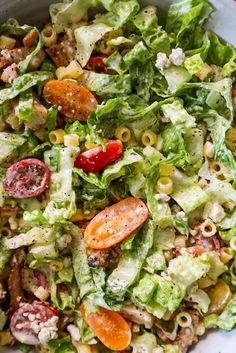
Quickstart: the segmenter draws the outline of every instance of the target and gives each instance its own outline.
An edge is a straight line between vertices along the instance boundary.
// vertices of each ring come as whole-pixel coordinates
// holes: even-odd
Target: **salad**
[[[170,6],[166,16],[154,6],[143,7],[137,0],[74,0],[50,5],[50,22],[34,27],[20,24],[13,18],[0,25],[0,310],[0,346],[13,346],[25,353],[32,351],[50,353],[186,353],[210,327],[231,331],[236,324],[236,126],[234,121],[236,102],[236,50],[204,26],[214,10],[210,2],[203,0],[178,0]]]

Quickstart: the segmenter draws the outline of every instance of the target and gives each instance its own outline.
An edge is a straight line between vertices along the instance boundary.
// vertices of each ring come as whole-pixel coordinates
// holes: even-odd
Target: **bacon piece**
[[[61,44],[55,44],[46,49],[46,52],[48,55],[52,60],[57,67],[64,66],[68,66],[69,64],[69,60],[65,52],[63,52]]]
[[[20,62],[26,58],[29,53],[30,55],[31,50],[29,48],[21,47],[22,48],[17,48],[9,50],[7,49],[5,49],[1,51],[1,55],[7,60],[9,64],[14,63],[18,64]]]
[[[176,339],[173,343],[174,345],[178,345],[181,353],[187,353],[188,350],[191,345],[196,342],[197,338],[197,333],[196,335],[198,325],[200,320],[199,319],[199,313],[196,311],[193,310],[189,312],[192,318],[192,326],[188,328],[181,328],[178,334],[177,335]]]
[[[9,65],[11,64],[8,59],[7,59],[2,55],[0,55],[0,70],[4,69],[5,68]]]
[[[36,30],[37,29],[33,29],[28,33],[27,33],[25,37],[23,39],[23,43],[24,47],[28,48],[33,46],[36,42],[38,38],[38,34]]]
[[[21,265],[23,257],[23,252],[21,249],[17,249],[13,255],[11,260],[10,267],[10,271],[8,281],[8,287],[10,295],[10,311],[14,311],[18,309],[20,303],[24,302],[24,292],[22,288],[21,275]]]
[[[57,67],[64,66],[68,66],[70,62],[74,59],[76,48],[76,44],[74,38],[69,38],[65,36],[62,41],[58,43],[53,45],[46,49],[46,52],[48,55],[50,57]]]
[[[19,75],[18,76],[17,65],[14,63],[12,64],[3,70],[3,72],[1,76],[1,80],[6,83],[12,83]]]

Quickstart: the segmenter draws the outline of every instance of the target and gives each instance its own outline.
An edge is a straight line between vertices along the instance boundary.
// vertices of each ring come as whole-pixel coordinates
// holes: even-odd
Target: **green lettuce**
[[[96,6],[98,2],[97,0],[87,0],[86,2],[82,0],[74,0],[69,3],[59,3],[51,4],[49,10],[52,22],[53,23],[55,28],[58,33],[62,32],[67,28],[71,27],[72,24],[76,24],[82,19],[86,16],[89,7]]]
[[[207,194],[199,185],[191,183],[192,182],[183,183],[182,185],[181,180],[178,186],[178,181],[175,186],[173,194],[171,195],[172,197],[186,213],[188,213],[194,210],[208,201],[209,198]]]
[[[0,132],[0,146],[1,152],[0,159],[0,163],[2,163],[6,162],[19,155],[19,148],[25,144],[26,140],[26,138],[22,135],[12,133],[4,132]]]
[[[2,271],[4,270],[6,265],[10,259],[12,252],[4,243],[4,239],[2,235],[0,235],[0,271]]]
[[[5,238],[4,241],[4,246],[8,249],[16,249],[23,246],[27,246],[35,244],[47,244],[55,241],[60,235],[60,230],[61,229],[56,226],[52,228],[46,227],[34,227],[25,233],[22,233],[11,238]]]
[[[82,76],[80,80],[88,89],[94,92],[98,95],[102,95],[102,96],[106,95],[110,97],[118,94],[122,95],[131,94],[131,78],[129,74],[123,75],[112,75],[97,73],[90,71],[86,71]]]
[[[153,221],[149,221],[138,233],[134,239],[133,244],[131,250],[124,251],[119,262],[117,267],[110,275],[107,280],[107,284],[106,291],[109,298],[119,302],[124,300],[124,297],[128,289],[138,278],[145,259],[147,255],[149,250],[153,246],[154,227]]]
[[[25,74],[16,78],[10,87],[6,88],[0,90],[0,104],[2,104],[8,100],[12,99],[16,97],[21,93],[26,91],[30,88],[34,86],[42,83],[45,81],[53,78],[53,74],[51,72],[37,71],[33,71],[35,72]]]
[[[186,253],[170,261],[168,269],[168,273],[174,283],[180,286],[184,291],[188,288],[193,284],[199,279],[204,276],[209,272],[210,268],[210,264],[204,260],[199,257],[195,258],[191,255]]]
[[[45,161],[51,170],[51,182],[49,190],[49,202],[44,211],[43,216],[52,224],[58,221],[64,222],[72,217],[76,211],[75,196],[75,192],[73,189],[72,177],[72,173],[74,166],[74,162],[78,152],[77,148],[69,147],[65,147],[67,148],[62,148],[45,152]],[[55,165],[52,158],[53,157],[52,153],[54,150],[56,153],[56,158]]]
[[[170,5],[167,18],[167,31],[176,33],[176,46],[181,47],[185,49],[192,49],[198,38],[196,38],[196,34],[198,34],[197,28],[198,28],[204,24],[205,20],[209,17],[213,10],[213,8],[208,1],[204,0],[180,0]],[[204,32],[200,32],[203,37]]]
[[[182,130],[183,131],[185,131],[191,128],[195,127],[196,123],[194,117],[187,113],[182,104],[179,100],[177,100],[172,103],[167,104],[163,104],[161,109],[166,119],[170,120],[174,126],[176,126]]]
[[[153,6],[147,6],[140,11],[134,20],[134,24],[137,29],[141,32],[142,37],[145,42],[147,46],[151,50],[155,53],[160,52],[170,53],[170,40],[168,35],[158,23],[158,19],[156,13],[157,9]]]
[[[140,336],[140,335],[132,339],[131,344],[130,344],[133,350],[131,351],[134,353],[152,353],[157,346],[156,336],[154,334],[148,333],[144,333],[144,334]]]
[[[34,104],[33,98],[33,94],[32,89],[30,89],[20,94],[19,101],[18,110],[19,108],[19,122],[26,121],[30,121],[34,119],[34,113],[33,102]]]

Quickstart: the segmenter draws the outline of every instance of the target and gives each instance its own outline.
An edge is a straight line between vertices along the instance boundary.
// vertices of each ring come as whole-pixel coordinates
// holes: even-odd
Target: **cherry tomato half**
[[[14,198],[23,199],[28,198],[35,197],[43,193],[50,184],[50,171],[46,164],[39,160],[34,158],[30,158],[28,159],[22,160],[14,164],[10,167],[7,170],[5,178],[3,185],[4,189],[6,190],[10,197]]]
[[[90,222],[86,228],[84,235],[84,239],[88,247],[95,249],[105,249],[113,246],[119,243],[126,238],[141,226],[145,222],[148,217],[148,210],[145,204],[140,199],[133,197],[129,197],[111,206],[106,208],[94,217]]]
[[[105,168],[107,166],[111,164],[121,157],[123,152],[123,146],[120,140],[115,140],[107,143],[106,150],[107,151],[103,151],[102,146],[98,146],[80,154],[77,158],[75,162],[75,166],[78,168],[82,169],[83,171],[87,173],[92,172],[98,172]]]
[[[131,339],[131,331],[129,326],[125,319],[118,313],[113,311],[108,310],[104,308],[100,308],[99,312],[91,313],[87,318],[86,315],[85,310],[83,305],[81,305],[80,308],[81,313],[84,319],[102,343],[107,347],[112,350],[121,351],[125,349],[129,346]]]
[[[105,60],[108,58],[104,56],[91,56],[87,64],[88,71],[89,70],[91,70],[100,73],[105,73],[107,72],[107,68],[105,62]]]
[[[211,303],[208,310],[208,314],[221,314],[229,302],[232,298],[232,293],[229,286],[222,280],[220,278],[219,280],[215,286],[211,287],[208,289],[206,291],[211,301]]]
[[[69,118],[76,120],[86,120],[91,112],[95,110],[98,104],[93,94],[86,88],[76,83],[57,80],[50,80],[45,84],[43,92],[44,97],[47,102],[53,105],[59,105],[61,113]]]
[[[37,301],[32,302],[34,303],[26,303],[20,306],[14,313],[11,318],[10,325],[10,329],[12,334],[19,342],[30,345],[36,345],[40,343],[38,336],[37,328],[36,326],[47,321],[55,316],[55,320],[57,323],[58,319],[57,310],[49,304],[43,302]]]

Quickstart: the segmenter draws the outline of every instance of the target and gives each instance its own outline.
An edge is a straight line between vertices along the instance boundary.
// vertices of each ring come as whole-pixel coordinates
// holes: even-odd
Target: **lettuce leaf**
[[[35,72],[25,74],[16,78],[10,87],[6,88],[0,90],[0,104],[2,104],[8,100],[12,99],[16,97],[21,93],[26,91],[30,88],[34,86],[42,83],[45,81],[53,78],[53,74],[51,72],[37,71],[33,71]]]
[[[33,94],[32,89],[30,89],[20,94],[18,109],[19,109],[19,122],[25,121],[29,120],[29,121],[34,119],[33,100]]]
[[[180,0],[170,5],[167,18],[167,28],[168,33],[173,32],[176,34],[176,46],[181,47],[185,49],[192,49],[194,44],[196,40],[195,37],[197,32],[196,30],[200,25],[201,27],[213,11],[213,7],[205,0]]]
[[[2,163],[6,162],[12,158],[18,156],[19,152],[19,148],[24,145],[27,140],[26,139],[23,135],[5,132],[0,132],[0,146],[1,152],[0,159],[0,163]]]
[[[199,257],[195,259],[191,254],[186,253],[174,259],[169,262],[168,273],[174,283],[179,285],[183,290],[187,289],[199,279],[204,276],[209,272],[210,268],[210,264]]]
[[[78,150],[72,147],[68,147],[64,148],[56,149],[55,148],[50,151],[45,152],[45,161],[51,170],[51,182],[49,190],[49,202],[44,211],[43,216],[52,224],[58,221],[63,222],[71,218],[76,211],[75,196],[75,191],[73,190],[72,177],[72,172],[74,167],[74,163]],[[52,154],[55,150],[56,154],[56,168],[53,164]]]
[[[168,35],[162,28],[158,23],[158,19],[156,13],[157,9],[153,6],[147,6],[140,11],[133,21],[135,26],[141,33],[142,37],[145,42],[147,46],[151,50],[155,53],[160,52],[170,53],[170,40]]]
[[[59,3],[51,4],[49,10],[52,22],[53,23],[55,28],[58,33],[62,32],[67,28],[71,27],[72,24],[76,24],[82,19],[86,16],[89,7],[96,6],[98,2],[97,0],[86,0],[86,2],[82,0],[74,0],[68,3]]]
[[[109,299],[120,302],[124,300],[124,297],[128,289],[138,278],[145,259],[147,256],[149,250],[153,244],[154,230],[155,228],[153,222],[150,220],[138,233],[134,239],[133,244],[131,250],[124,251],[116,269],[111,273],[107,280],[106,292]]]
[[[157,346],[156,336],[154,334],[148,333],[144,333],[144,334],[140,336],[140,335],[132,339],[131,343],[130,344],[132,348],[132,352],[135,353],[153,353],[155,349]]]
[[[222,41],[215,33],[211,32],[209,33],[210,45],[211,43],[210,48],[208,54],[208,58],[212,64],[214,64],[222,67],[228,63],[231,59],[233,56],[234,52],[234,48],[230,45]]]
[[[106,96],[111,97],[118,94],[122,95],[126,95],[131,93],[131,78],[129,74],[121,75],[114,75],[102,74],[96,73],[92,71],[86,71],[81,77],[80,81],[90,90],[94,92],[98,95]]]
[[[76,29],[74,32],[75,37],[77,46],[77,52],[76,57],[82,67],[86,66],[87,63],[92,53],[96,43],[97,42],[107,33],[111,31],[112,31],[113,28],[105,24],[101,23],[97,23],[86,26],[82,26]]]

